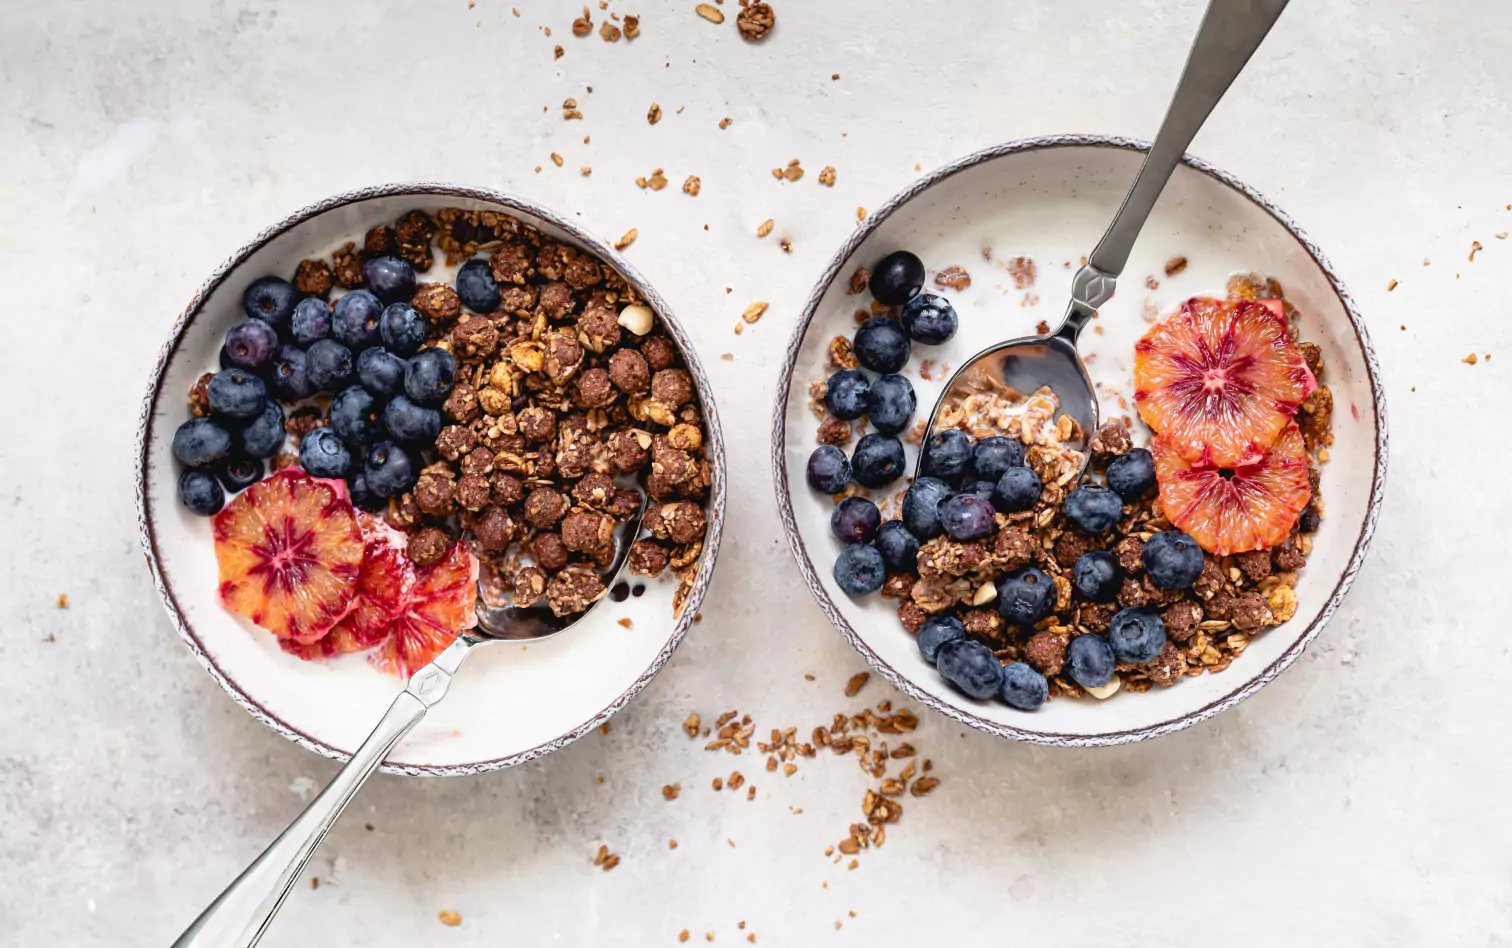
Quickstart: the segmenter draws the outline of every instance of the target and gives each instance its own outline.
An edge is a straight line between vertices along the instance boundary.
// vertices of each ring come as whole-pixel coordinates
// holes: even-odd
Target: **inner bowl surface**
[[[1167,314],[1190,295],[1221,295],[1231,273],[1255,271],[1277,278],[1302,314],[1302,337],[1321,346],[1335,402],[1335,443],[1321,477],[1326,514],[1297,589],[1299,608],[1292,620],[1259,634],[1230,668],[1139,694],[1122,692],[1105,701],[1060,698],[1033,713],[1017,712],[999,701],[977,702],[951,689],[924,659],[896,616],[896,602],[876,595],[853,600],[835,585],[831,566],[840,546],[828,529],[833,502],[804,483],[805,464],[814,447],[818,417],[810,411],[810,383],[827,376],[826,359],[831,337],[854,334],[856,309],[870,304],[870,294],[847,295],[851,273],[900,248],[920,255],[931,275],[925,290],[948,296],[960,315],[960,331],[942,347],[916,346],[907,371],[919,397],[917,417],[927,417],[951,370],[990,344],[1057,326],[1069,298],[1071,277],[1108,225],[1149,146],[1135,140],[1088,136],[1057,136],[1009,143],[972,155],[926,176],[882,207],[840,248],[804,306],[779,379],[772,448],[778,504],[800,570],[826,616],[877,670],[907,694],[956,720],[1001,736],[1043,744],[1090,746],[1124,743],[1180,730],[1235,705],[1289,666],[1337,608],[1363,559],[1379,512],[1386,462],[1385,410],[1375,357],[1354,303],[1322,254],[1281,211],[1235,178],[1188,155],[1178,167],[1146,226],[1114,295],[1079,342],[1100,398],[1102,418],[1136,417],[1132,399],[1132,346],[1148,327],[1147,313]],[[946,291],[932,282],[934,273],[956,264],[973,278],[964,292]],[[1023,256],[1036,262],[1032,285],[1016,284],[1014,259]],[[1165,264],[1177,256],[1187,259],[1186,270],[1167,278]],[[920,361],[933,360],[932,381],[919,377]],[[917,447],[906,444],[908,472],[915,467]],[[872,493],[879,501],[904,485]]]
[[[681,351],[705,416],[712,479],[705,544],[696,579],[677,621],[670,606],[677,581],[668,575],[646,582],[645,595],[620,602],[604,600],[567,632],[541,642],[493,644],[470,657],[447,696],[394,750],[382,769],[394,773],[445,775],[485,772],[530,760],[564,746],[610,718],[648,683],[687,633],[710,581],[722,531],[725,485],[723,441],[707,377],[689,341],[664,299],[613,249],[572,222],[530,202],[501,192],[435,184],[394,184],[341,194],[299,211],[260,234],[218,269],[197,292],[175,326],[152,375],[138,433],[137,490],[141,539],[160,595],[179,634],[218,683],[253,716],[289,739],[325,756],[344,758],[367,736],[404,683],[371,667],[360,653],[324,662],[305,662],[280,651],[273,636],[221,607],[216,596],[217,574],[208,520],[187,514],[176,501],[176,466],[170,449],[173,431],[187,416],[188,389],[203,372],[215,371],[223,334],[241,316],[241,297],[249,282],[268,273],[289,277],[301,259],[323,255],[414,208],[433,214],[444,207],[498,210],[535,226],[547,235],[593,254],[618,270],[652,308]],[[455,272],[439,259],[421,281],[449,280]]]

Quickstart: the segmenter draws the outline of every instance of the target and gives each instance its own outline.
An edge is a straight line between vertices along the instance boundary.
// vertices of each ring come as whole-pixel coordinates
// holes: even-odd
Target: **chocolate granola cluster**
[[[459,364],[456,383],[442,407],[444,426],[435,440],[436,461],[423,469],[412,491],[397,499],[390,517],[412,532],[411,555],[421,559],[446,546],[446,525],[453,517],[472,534],[487,565],[506,580],[517,607],[546,601],[558,616],[580,612],[606,592],[598,570],[614,560],[614,525],[641,515],[642,492],[616,483],[637,478],[651,499],[642,523],[651,535],[635,543],[629,558],[632,571],[653,577],[669,567],[687,574],[702,548],[710,471],[704,452],[704,429],[693,383],[673,341],[656,330],[655,316],[618,273],[601,261],[505,215],[449,209],[436,214],[441,246],[451,263],[489,249],[488,270],[498,289],[498,307],[487,314],[469,311],[448,284],[421,284],[412,303],[435,328],[435,345],[450,351]]]

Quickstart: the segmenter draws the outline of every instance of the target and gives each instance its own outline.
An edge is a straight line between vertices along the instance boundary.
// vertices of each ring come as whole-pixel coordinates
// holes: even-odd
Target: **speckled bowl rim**
[[[264,708],[209,657],[178,605],[159,562],[153,514],[147,489],[148,447],[153,436],[153,421],[166,372],[190,323],[196,318],[209,295],[238,267],[270,241],[313,218],[337,208],[380,198],[437,195],[485,201],[528,215],[556,227],[583,248],[612,265],[659,316],[683,356],[694,383],[704,414],[712,484],[707,510],[709,522],[698,572],[670,638],[639,677],[613,702],[586,721],[554,739],[506,757],[454,765],[401,765],[385,763],[379,769],[391,774],[442,776],[472,775],[502,769],[539,758],[568,745],[605,722],[637,695],[667,662],[690,629],[709,586],[721,541],[726,499],[724,442],[711,387],[696,350],[666,301],[633,266],[610,245],[572,221],[532,201],[502,191],[440,183],[416,182],[377,185],[344,192],[303,208],[262,231],[217,268],[199,288],[177,320],[155,363],[141,410],[137,438],[135,485],[140,540],[159,596],[177,632],[209,675],[256,720],[298,745],[328,758],[346,760],[349,755],[295,728]]]
[[[1058,733],[1004,725],[962,710],[921,689],[879,657],[856,633],[822,585],[797,528],[786,470],[786,423],[792,379],[801,347],[823,297],[853,253],[894,212],[935,185],[956,174],[1004,156],[1051,148],[1110,148],[1147,153],[1150,143],[1135,139],[1109,136],[1070,134],[1016,140],[973,153],[933,171],[890,199],[866,220],[839,248],[806,300],[779,375],[772,433],[771,457],[779,514],[800,572],[824,614],[857,652],[895,687],[948,718],[998,736],[1041,745],[1068,747],[1095,747],[1125,744],[1171,734],[1217,715],[1249,697],[1295,662],[1340,605],[1364,560],[1376,528],[1383,498],[1388,450],[1386,404],[1377,358],[1355,302],[1325,255],[1288,216],[1263,195],[1226,172],[1192,155],[1183,155],[1182,163],[1239,193],[1270,215],[1299,242],[1326,277],[1346,312],[1366,366],[1376,422],[1375,460],[1367,512],[1349,561],[1319,615],[1279,657],[1224,696],[1190,712],[1145,727],[1091,734]]]

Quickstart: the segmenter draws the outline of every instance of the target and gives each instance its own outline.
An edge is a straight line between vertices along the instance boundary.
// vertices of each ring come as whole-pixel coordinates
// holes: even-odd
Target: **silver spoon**
[[[259,941],[321,841],[362,786],[399,740],[424,718],[429,709],[441,701],[461,664],[476,648],[502,641],[540,640],[563,632],[586,616],[607,595],[566,621],[543,607],[495,607],[479,601],[479,625],[461,634],[430,663],[414,673],[373,731],[336,776],[276,840],[233,881],[173,944],[175,948],[249,948]],[[600,574],[607,589],[622,568],[645,511],[644,493],[639,512],[631,520],[615,525],[615,558]]]
[[[1007,387],[1025,396],[1046,386],[1060,398],[1060,411],[1076,420],[1088,440],[1099,425],[1099,403],[1077,346],[1078,336],[1100,306],[1111,298],[1134,244],[1155,203],[1193,137],[1277,20],[1289,0],[1211,0],[1161,128],[1134,182],[1104,236],[1073,278],[1072,297],[1061,325],[1047,336],[1024,337],[997,344],[975,355],[951,377],[930,418],[926,433],[932,433],[941,411],[958,404],[970,394]]]

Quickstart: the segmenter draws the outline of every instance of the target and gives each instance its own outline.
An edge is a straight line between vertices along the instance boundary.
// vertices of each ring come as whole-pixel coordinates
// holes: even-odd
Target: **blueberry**
[[[266,276],[254,281],[247,287],[243,297],[244,312],[248,317],[261,319],[268,323],[282,334],[289,330],[292,314],[300,298],[299,292],[288,281],[272,276]]]
[[[869,284],[873,297],[888,306],[902,305],[919,293],[925,279],[925,270],[922,261],[914,254],[901,250],[888,254],[872,268]]]
[[[982,480],[968,482],[959,493],[972,495],[990,503],[995,492],[995,485],[992,481]]]
[[[851,463],[842,450],[832,445],[821,445],[811,455],[807,463],[806,474],[807,482],[812,489],[828,494],[840,493],[851,480]]]
[[[1093,634],[1082,634],[1071,639],[1066,651],[1066,664],[1069,677],[1084,688],[1095,688],[1106,684],[1113,675],[1115,660],[1113,651],[1107,640],[1101,636]]]
[[[359,353],[356,363],[356,374],[362,386],[375,396],[385,398],[390,397],[402,391],[406,366],[405,361],[382,347],[371,347]]]
[[[227,492],[238,492],[263,478],[265,471],[263,460],[245,457],[234,457],[215,473],[217,478]]]
[[[353,358],[351,349],[334,340],[318,340],[307,349],[307,375],[309,388],[313,391],[336,391],[347,386],[353,375]]]
[[[972,468],[976,477],[996,483],[1006,471],[1012,468],[1023,467],[1025,455],[1024,445],[1018,439],[1002,436],[991,436],[977,441],[972,450]]]
[[[873,317],[862,324],[856,332],[853,343],[854,355],[862,366],[879,373],[896,373],[907,364],[911,346],[908,336],[896,320],[885,317]]]
[[[462,304],[479,313],[491,313],[500,306],[500,295],[497,283],[493,277],[490,264],[487,260],[475,258],[467,261],[459,269],[456,279],[456,289]]]
[[[887,567],[890,572],[914,572],[917,567],[917,554],[920,547],[919,541],[900,520],[891,520],[884,523],[878,528],[875,543]]]
[[[409,303],[395,303],[385,308],[382,312],[379,323],[380,336],[384,345],[398,354],[408,356],[418,351],[426,339],[429,329],[429,323]]]
[[[1064,500],[1063,509],[1068,520],[1075,526],[1090,534],[1099,534],[1109,529],[1122,517],[1123,501],[1118,495],[1104,486],[1093,484],[1082,484],[1071,491]]]
[[[1001,664],[990,648],[979,642],[968,639],[950,641],[938,649],[936,656],[936,667],[944,679],[967,696],[977,699],[986,699],[998,693],[1002,683],[1003,673]]]
[[[319,340],[329,338],[332,331],[332,311],[330,305],[320,298],[312,297],[303,300],[296,306],[292,318],[292,338],[298,344],[306,347]]]
[[[1104,550],[1095,550],[1081,555],[1075,563],[1073,573],[1073,586],[1082,597],[1090,602],[1105,603],[1113,601],[1119,591],[1122,580],[1122,571],[1114,554]]]
[[[271,457],[284,444],[286,435],[284,426],[285,418],[282,408],[273,400],[266,403],[263,412],[243,425],[237,433],[237,453],[244,457],[255,459]]]
[[[385,499],[374,494],[368,487],[364,473],[360,470],[354,470],[348,474],[346,480],[352,504],[359,509],[370,512],[374,512],[385,508],[387,504]]]
[[[825,399],[826,407],[830,413],[843,420],[851,420],[859,417],[867,411],[871,383],[865,374],[858,369],[843,369],[828,378]]]
[[[841,501],[833,510],[830,522],[832,533],[843,542],[848,544],[869,542],[875,537],[880,524],[880,513],[875,503],[863,497],[853,496]]]
[[[329,414],[331,427],[341,440],[350,444],[369,444],[381,436],[382,427],[379,420],[379,408],[374,396],[360,386],[353,385],[340,392],[331,402]]]
[[[414,268],[408,261],[395,257],[378,257],[367,260],[363,265],[362,272],[365,286],[385,303],[390,303],[409,300],[415,292],[416,280]]]
[[[1142,448],[1135,448],[1109,462],[1106,471],[1107,485],[1125,501],[1133,501],[1154,490],[1156,486],[1156,472],[1151,452]]]
[[[968,541],[980,539],[990,534],[995,528],[995,512],[990,501],[968,493],[960,493],[947,498],[939,504],[938,515],[941,526],[947,535],[959,541]]]
[[[929,617],[919,628],[917,634],[917,644],[923,658],[932,663],[936,661],[940,650],[946,644],[967,638],[962,621],[952,616],[938,614]]]
[[[875,489],[886,486],[901,476],[905,468],[904,450],[900,441],[892,436],[871,432],[861,438],[853,452],[851,461],[853,478],[864,487]]]
[[[1167,637],[1164,622],[1158,614],[1147,608],[1126,608],[1113,615],[1108,632],[1108,640],[1115,657],[1120,661],[1142,664],[1150,661],[1157,657],[1164,648]]]
[[[383,423],[392,437],[398,441],[420,444],[427,446],[434,442],[442,426],[441,415],[437,410],[418,405],[405,395],[401,394],[395,396],[383,410]]]
[[[1009,513],[1031,509],[1039,501],[1043,488],[1040,477],[1031,469],[1026,467],[1015,467],[1007,470],[997,481],[993,497],[994,506],[1001,512]]]
[[[1195,540],[1180,530],[1168,530],[1157,534],[1145,543],[1141,555],[1142,562],[1149,577],[1157,586],[1173,590],[1190,588],[1203,569],[1203,554]]]
[[[224,344],[218,352],[218,365],[220,369],[235,367],[236,363],[232,359]]]
[[[313,391],[308,375],[308,359],[305,350],[286,344],[279,347],[274,354],[271,367],[271,386],[276,397],[285,401],[298,401],[310,396]]]
[[[178,427],[172,439],[172,452],[180,462],[191,468],[200,468],[220,465],[231,456],[233,445],[232,435],[226,428],[210,417],[192,418]]]
[[[235,365],[248,370],[259,370],[268,364],[279,342],[277,331],[268,323],[260,319],[246,319],[232,326],[225,336],[225,351],[228,359]]]
[[[243,368],[233,367],[214,374],[207,388],[208,401],[213,412],[226,417],[243,420],[255,417],[262,413],[267,403],[267,389],[263,380]]]
[[[867,595],[880,589],[885,578],[885,567],[881,554],[872,546],[865,544],[853,544],[845,547],[838,556],[834,566],[834,579],[844,592],[853,597]]]
[[[961,429],[949,428],[935,433],[926,440],[923,447],[921,473],[946,480],[956,478],[965,472],[972,456],[972,445],[970,437]]]
[[[905,493],[902,508],[902,519],[908,530],[921,540],[927,540],[943,532],[938,515],[939,504],[954,493],[949,485],[939,479],[925,476],[917,478]]]
[[[1001,618],[1022,626],[1031,626],[1049,613],[1055,604],[1056,596],[1053,579],[1035,567],[1025,567],[1006,574],[997,580],[997,609]]]
[[[901,319],[906,332],[914,341],[929,345],[938,345],[947,341],[956,333],[958,326],[957,314],[950,302],[941,296],[922,293],[909,300],[903,307]]]
[[[201,516],[211,516],[221,511],[225,500],[223,488],[215,476],[208,471],[200,469],[190,469],[183,471],[178,480],[178,494],[182,504],[192,513]]]
[[[414,486],[418,476],[410,456],[402,446],[386,441],[380,441],[369,448],[366,455],[364,473],[368,488],[379,497],[390,498],[399,496]]]
[[[445,400],[452,388],[457,370],[457,364],[450,352],[436,348],[427,348],[411,358],[406,369],[405,382],[405,391],[412,400],[423,405],[438,405]]]
[[[359,289],[346,294],[337,300],[333,309],[331,336],[338,342],[355,351],[381,343],[380,320],[384,312],[383,306],[373,293]]]
[[[340,478],[346,475],[352,464],[351,454],[331,427],[321,427],[312,430],[303,437],[299,449],[300,464],[307,473],[317,477]]]
[[[893,374],[882,376],[872,382],[867,403],[867,414],[872,427],[885,434],[897,434],[908,426],[917,404],[917,398],[908,380],[900,375]]]
[[[1043,705],[1048,697],[1048,682],[1044,675],[1024,662],[1013,662],[1003,667],[1003,678],[999,694],[1009,706],[1021,711],[1034,711]]]

